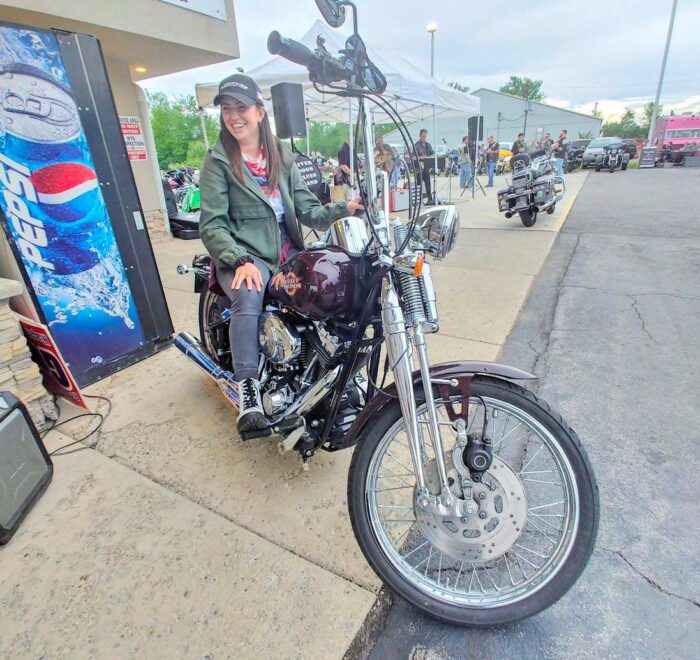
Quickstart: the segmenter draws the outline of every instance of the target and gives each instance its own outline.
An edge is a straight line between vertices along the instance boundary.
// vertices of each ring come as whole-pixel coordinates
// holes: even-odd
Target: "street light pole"
[[[431,21],[426,28],[430,35],[431,39],[431,57],[430,72],[431,78],[434,78],[434,43],[435,33],[437,30],[437,25],[435,21]],[[437,175],[438,166],[437,153],[434,148],[434,167],[433,190],[432,189],[433,201],[436,197]],[[434,104],[433,106],[433,132],[434,140],[437,141],[436,109]]]
[[[654,128],[658,110],[660,97],[667,60],[676,11],[677,0],[673,0],[673,2],[669,24],[662,63],[655,99],[652,115],[651,117],[647,140],[647,147],[651,144]]]

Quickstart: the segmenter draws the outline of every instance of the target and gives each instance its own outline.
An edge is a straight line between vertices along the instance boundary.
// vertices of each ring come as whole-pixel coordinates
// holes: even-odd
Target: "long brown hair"
[[[265,113],[260,123],[260,131],[261,145],[264,150],[267,164],[266,171],[269,188],[274,189],[278,186],[282,169],[281,147],[273,135],[267,113]],[[231,171],[234,176],[242,185],[247,187],[249,180],[245,177],[243,159],[239,143],[226,127],[223,121],[223,117],[220,117],[220,139],[230,162]]]

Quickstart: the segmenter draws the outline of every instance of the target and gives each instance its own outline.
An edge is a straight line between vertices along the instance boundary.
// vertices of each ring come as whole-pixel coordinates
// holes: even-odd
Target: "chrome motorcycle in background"
[[[506,213],[504,217],[509,218],[518,213],[522,222],[525,227],[532,227],[536,222],[538,212],[544,211],[551,215],[554,211],[556,204],[562,199],[566,191],[564,178],[554,173],[553,159],[547,157],[545,150],[541,149],[527,154],[519,154],[512,157],[510,163],[512,172],[512,176],[508,187],[497,192],[499,211]]]
[[[611,174],[619,167],[623,171],[627,169],[630,157],[624,142],[618,142],[617,143],[607,144],[603,146],[604,153],[597,156],[595,163],[595,171],[599,172],[603,169],[608,169]]]
[[[519,383],[536,377],[513,367],[479,361],[454,361],[431,366],[425,336],[438,331],[438,306],[428,258],[438,261],[448,256],[458,237],[459,219],[455,206],[411,207],[407,221],[389,218],[387,173],[378,173],[368,158],[362,192],[367,218],[348,217],[333,224],[324,242],[316,242],[284,263],[268,284],[260,332],[260,382],[269,428],[243,433],[243,440],[274,435],[281,452],[298,451],[305,466],[317,450],[335,451],[355,446],[349,473],[347,495],[353,531],[368,562],[386,584],[421,610],[450,623],[488,626],[508,623],[536,614],[559,599],[574,583],[590,558],[597,532],[599,509],[597,486],[592,468],[578,437],[558,413]],[[325,92],[358,99],[358,135],[364,144],[374,144],[373,127],[366,105],[371,102],[395,121],[410,151],[412,141],[400,117],[381,96],[387,85],[383,75],[371,62],[357,30],[357,10],[347,0],[315,0],[327,22],[334,28],[344,23],[346,7],[353,9],[354,30],[339,58],[327,53],[320,38],[315,52],[273,31],[267,43],[270,51],[306,67],[313,83]],[[232,404],[239,400],[228,341],[229,305],[223,292],[209,289],[209,256],[200,254],[194,259],[195,288],[200,294],[199,318],[201,342],[185,332],[176,337],[176,346],[214,378]],[[389,370],[394,382],[383,384]]]

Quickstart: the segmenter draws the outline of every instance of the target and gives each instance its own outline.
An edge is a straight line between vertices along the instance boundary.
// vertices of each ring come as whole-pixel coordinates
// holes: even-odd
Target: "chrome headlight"
[[[460,225],[459,220],[459,215],[454,205],[445,205],[431,208],[421,212],[416,220],[415,237],[421,243],[424,250],[432,255],[437,259],[443,259],[455,246]]]

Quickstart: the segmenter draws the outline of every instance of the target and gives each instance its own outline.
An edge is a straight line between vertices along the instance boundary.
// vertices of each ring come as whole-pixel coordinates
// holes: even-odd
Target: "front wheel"
[[[519,215],[523,225],[526,227],[532,227],[536,223],[537,215],[536,211],[530,210],[525,211],[520,211]]]
[[[509,382],[487,377],[475,377],[471,382],[466,433],[480,437],[484,406],[488,409],[494,459],[481,481],[474,481],[470,490],[476,513],[460,518],[442,516],[416,508],[417,490],[405,426],[397,400],[386,406],[363,432],[350,464],[348,499],[353,530],[364,555],[381,579],[393,590],[430,616],[458,625],[490,626],[507,624],[534,615],[558,601],[577,580],[591,556],[597,533],[599,513],[598,491],[593,470],[578,437],[560,415],[526,389]],[[453,496],[463,499],[466,468],[448,410],[462,404],[456,389],[447,400],[436,401],[449,485]],[[420,451],[429,490],[437,495],[439,480],[432,445],[424,439]],[[420,427],[425,433],[427,416],[422,391],[416,391]]]

